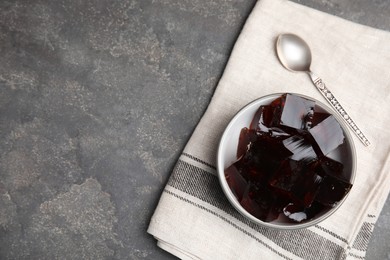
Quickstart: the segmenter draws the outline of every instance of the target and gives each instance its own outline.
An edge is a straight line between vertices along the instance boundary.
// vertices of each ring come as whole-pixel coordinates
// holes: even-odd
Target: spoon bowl
[[[310,67],[312,58],[311,52],[309,46],[301,38],[296,35],[292,34],[283,34],[278,37],[276,46],[279,60],[285,68],[291,71],[295,71],[306,72],[310,71]]]

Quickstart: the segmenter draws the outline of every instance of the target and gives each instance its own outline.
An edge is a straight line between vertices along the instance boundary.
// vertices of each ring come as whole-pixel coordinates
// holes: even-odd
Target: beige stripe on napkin
[[[390,33],[357,24],[284,0],[261,0],[256,5],[246,23],[236,43],[226,68],[209,106],[179,160],[162,195],[148,230],[159,242],[160,247],[184,259],[271,259],[275,258],[294,259],[364,259],[370,235],[390,190],[390,71]],[[275,40],[278,34],[288,32],[298,34],[308,42],[313,54],[312,70],[320,76],[371,142],[371,146],[365,147],[353,136],[357,152],[357,174],[354,186],[345,202],[336,213],[321,223],[307,229],[292,231],[280,231],[264,228],[247,221],[232,208],[224,196],[215,175],[216,152],[221,134],[229,121],[240,108],[259,97],[273,93],[290,92],[304,94],[325,102],[306,74],[289,72],[281,66],[275,54]]]

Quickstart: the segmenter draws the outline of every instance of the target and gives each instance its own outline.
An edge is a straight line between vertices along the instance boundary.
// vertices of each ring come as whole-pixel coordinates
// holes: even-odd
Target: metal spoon
[[[322,79],[317,76],[310,70],[311,60],[311,52],[309,47],[305,41],[296,35],[292,34],[282,34],[277,37],[276,48],[277,54],[280,61],[285,68],[291,71],[297,72],[305,72],[309,74],[314,84],[320,92],[331,105],[341,116],[351,129],[365,146],[368,146],[370,143],[363,133],[361,131],[347,113],[338,101],[333,95],[323,82]]]

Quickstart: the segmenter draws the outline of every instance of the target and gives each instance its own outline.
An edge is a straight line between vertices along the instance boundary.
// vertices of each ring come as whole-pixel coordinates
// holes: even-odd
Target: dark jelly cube
[[[291,159],[298,161],[302,160],[305,161],[309,162],[314,160],[317,158],[317,154],[312,146],[311,142],[310,142],[301,136],[296,135],[283,140],[284,147],[285,146],[292,154]]]
[[[344,142],[344,133],[341,127],[333,115],[331,115],[314,127],[308,130],[311,134],[322,153],[324,155],[328,154],[335,149]]]
[[[269,177],[279,166],[280,162],[291,155],[291,152],[285,148],[280,140],[277,140],[268,135],[263,135],[259,134],[257,137],[256,141],[250,143],[247,150],[244,154],[235,164],[237,170],[247,181],[251,181],[253,183],[263,183],[267,181]]]
[[[235,165],[238,172],[246,181],[256,184],[260,184],[264,182],[268,177],[269,173],[268,172],[269,169],[263,165],[258,165],[254,163],[251,161],[246,161],[242,158],[233,165]]]
[[[275,188],[278,193],[290,196],[293,190],[293,188],[296,184],[301,182],[302,176],[302,164],[296,161],[287,159],[281,163],[280,167],[271,177],[269,181],[269,185]]]
[[[327,118],[330,114],[326,113],[318,112],[314,112],[311,122],[311,123],[310,127],[307,128],[311,128],[316,126],[316,125],[320,123]]]
[[[264,212],[259,206],[253,199],[249,192],[249,186],[247,191],[245,192],[243,197],[240,201],[241,206],[249,213],[259,219],[265,221],[266,217],[268,214],[268,210]]]
[[[271,106],[260,106],[258,110],[256,112],[252,120],[250,125],[250,129],[258,131],[262,131],[267,132],[269,127],[271,126],[271,124],[273,116],[273,110]]]
[[[268,117],[267,118],[267,126],[270,127],[279,127],[280,125],[280,119],[282,114],[286,99],[287,94],[285,94],[271,102],[270,107],[271,107],[272,115]]]
[[[304,162],[299,162],[292,160],[286,160],[270,179],[269,182],[270,186],[274,188],[277,193],[286,198],[300,205],[305,207],[309,207],[313,202],[322,181],[322,177],[318,175],[313,171],[311,171],[309,166]]]
[[[230,188],[236,197],[239,201],[242,199],[243,195],[249,184],[248,183],[241,175],[238,170],[235,164],[234,164],[230,166],[225,170],[225,177],[228,184]]]
[[[287,149],[284,145],[282,139],[275,138],[274,139],[272,135],[270,136],[266,135],[268,136],[263,136],[258,138],[257,142],[254,145],[254,152],[257,152],[262,151],[262,152],[267,160],[275,160],[280,162],[281,161],[287,158],[292,155],[292,152]]]
[[[284,106],[286,99],[287,94],[283,94],[282,96],[276,99],[271,102],[270,106],[273,108],[275,114],[275,109],[278,108],[282,109]]]
[[[307,216],[308,221],[326,209],[330,209],[330,207],[325,206],[315,201],[311,204],[311,206],[304,209],[306,210],[304,210]]]
[[[251,144],[248,150],[243,159],[246,161],[250,160],[257,165],[265,165],[272,162],[278,163],[293,154],[287,149],[286,149],[281,140],[275,139],[268,135],[258,135],[257,140]]]
[[[326,206],[335,206],[338,202],[342,200],[347,193],[348,193],[352,186],[352,184],[344,180],[328,175],[324,176],[318,192],[315,198],[316,201]]]
[[[255,114],[249,128],[250,130],[254,130],[259,133],[262,134],[267,134],[273,137],[280,138],[286,138],[291,135],[280,128],[271,126],[273,121],[274,121],[273,114],[274,116],[273,109],[271,106],[260,106],[260,107]]]
[[[328,157],[324,156],[322,156],[315,164],[313,170],[319,174],[320,176],[324,176],[329,175],[342,178],[343,174],[343,170],[344,168],[343,164]]]
[[[300,199],[305,207],[307,207],[311,206],[319,190],[319,188],[323,180],[323,178],[315,173],[315,172],[308,170],[304,173],[304,177],[302,182],[294,187],[294,196]]]
[[[257,140],[257,136],[256,132],[257,131],[246,128],[242,128],[241,133],[240,131],[239,141],[237,149],[237,158],[239,158],[243,156],[248,150],[251,143]]]
[[[268,188],[262,185],[250,185],[245,192],[243,197],[240,203],[244,209],[257,218],[261,220],[269,222],[277,218],[279,213],[275,212],[275,208],[274,206],[276,202],[276,198]]]
[[[267,185],[269,177],[280,167],[280,163],[291,155],[291,152],[286,149],[281,141],[268,135],[257,135],[257,140],[249,145],[246,153],[234,164],[235,170],[239,174],[249,183],[251,183],[256,187],[260,189],[256,194],[260,194],[257,202],[262,208],[266,207],[262,204],[268,202],[262,197],[266,196],[260,191],[265,190],[259,188]],[[276,218],[281,210],[281,205],[278,212],[276,206],[267,214],[269,214],[268,218]],[[244,200],[247,205],[251,205],[252,201]],[[252,212],[256,212],[257,210],[256,206],[253,206]],[[266,194],[272,195],[268,188]],[[242,192],[241,188],[240,192]]]
[[[285,126],[296,129],[306,129],[306,126],[310,121],[313,115],[314,111],[315,102],[295,95],[287,94],[283,95],[284,101],[279,102],[275,102],[274,107],[274,118],[272,122],[272,126],[276,126],[280,125]],[[270,104],[272,105],[274,102]]]

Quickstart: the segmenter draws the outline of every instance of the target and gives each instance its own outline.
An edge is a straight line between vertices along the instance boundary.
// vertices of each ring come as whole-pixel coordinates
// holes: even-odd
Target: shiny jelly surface
[[[241,129],[237,151],[237,160],[225,170],[225,176],[229,186],[244,209],[257,218],[263,221],[269,222],[277,219],[288,222],[304,222],[314,217],[325,209],[333,207],[344,198],[353,185],[345,177],[343,164],[326,156],[345,142],[344,132],[334,117],[321,111],[315,111],[315,102],[292,94],[284,94],[266,106],[260,106],[256,112],[249,126]]]

